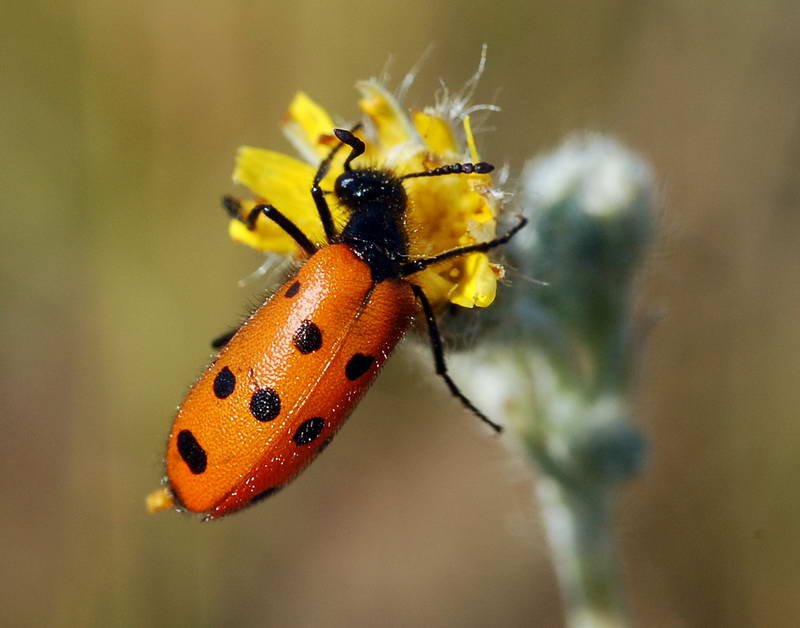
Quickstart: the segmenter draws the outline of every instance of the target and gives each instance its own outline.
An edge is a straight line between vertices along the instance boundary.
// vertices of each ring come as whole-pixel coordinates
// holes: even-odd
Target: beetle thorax
[[[375,281],[399,276],[400,266],[407,256],[408,248],[404,226],[405,214],[408,200],[402,181],[387,170],[363,169],[344,172],[337,178],[334,192],[339,202],[351,212],[340,241],[351,246],[359,257],[370,265]]]

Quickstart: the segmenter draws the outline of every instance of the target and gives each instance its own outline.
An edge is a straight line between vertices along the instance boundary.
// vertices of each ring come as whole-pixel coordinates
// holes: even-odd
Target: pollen
[[[148,494],[145,501],[146,508],[149,513],[154,513],[175,508],[175,502],[173,496],[167,488],[163,487]]]

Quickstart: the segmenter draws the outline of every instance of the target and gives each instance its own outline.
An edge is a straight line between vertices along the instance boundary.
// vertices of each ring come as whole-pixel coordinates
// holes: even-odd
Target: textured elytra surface
[[[344,245],[333,245],[320,250],[266,303],[256,311],[222,351],[215,362],[192,388],[176,416],[168,444],[167,469],[169,481],[181,503],[188,509],[218,517],[249,504],[254,497],[286,484],[309,464],[339,428],[372,382],[377,372],[407,328],[416,308],[409,284],[396,279],[373,284],[369,268]],[[204,470],[197,474],[179,448],[176,435],[188,429],[208,459]],[[365,372],[352,381],[354,355]]]

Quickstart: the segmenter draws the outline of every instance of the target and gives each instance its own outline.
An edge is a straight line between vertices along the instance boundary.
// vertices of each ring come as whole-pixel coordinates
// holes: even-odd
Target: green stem
[[[609,516],[609,491],[598,487],[577,492],[543,474],[537,479],[537,493],[542,508],[547,537],[550,544],[566,613],[566,625],[570,628],[618,628],[626,626],[621,600]]]

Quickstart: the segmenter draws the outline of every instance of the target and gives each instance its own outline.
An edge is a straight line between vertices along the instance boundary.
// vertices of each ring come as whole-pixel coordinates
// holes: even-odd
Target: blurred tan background
[[[209,357],[208,340],[234,323],[263,283],[240,289],[235,283],[261,263],[258,254],[230,243],[218,198],[233,189],[229,180],[235,149],[244,143],[290,151],[278,124],[293,93],[302,88],[346,120],[356,115],[354,81],[378,74],[391,54],[396,80],[435,44],[406,103],[428,105],[440,77],[456,88],[474,71],[482,42],[489,44],[489,64],[476,98],[503,106],[480,141],[484,157],[519,172],[525,159],[575,129],[607,130],[650,159],[660,181],[664,228],[643,287],[643,298],[663,315],[643,357],[637,404],[650,447],[646,472],[625,488],[618,505],[618,537],[630,611],[636,626],[795,626],[800,612],[800,326],[800,5],[794,0],[737,1],[407,2],[33,2],[4,5],[2,45],[0,285],[2,289],[0,594],[4,626],[561,626],[559,600],[532,497],[532,477],[405,352],[400,352],[328,453],[282,494],[236,517],[209,526],[176,514],[146,515],[142,497],[159,483],[164,443],[175,406]]]

